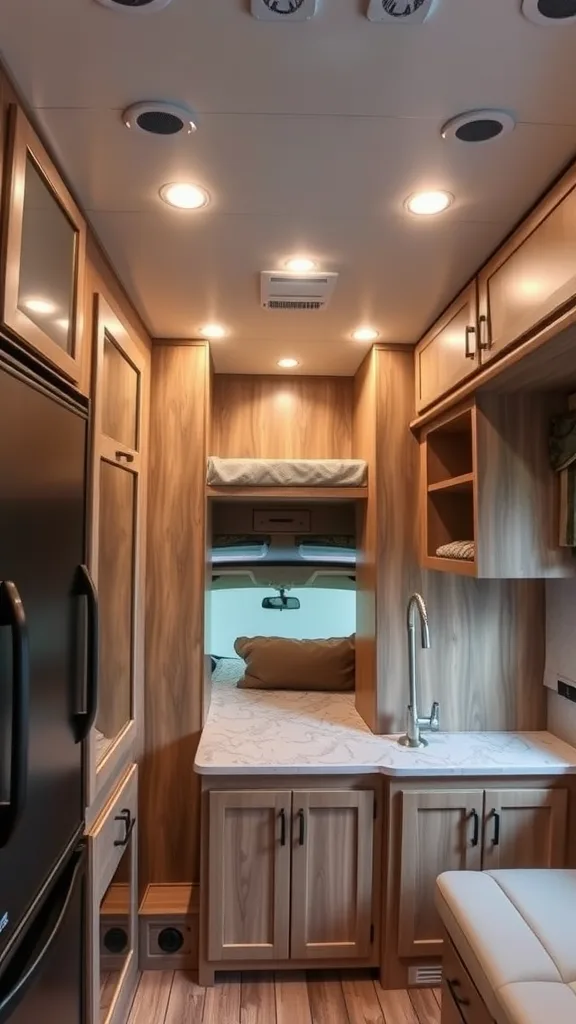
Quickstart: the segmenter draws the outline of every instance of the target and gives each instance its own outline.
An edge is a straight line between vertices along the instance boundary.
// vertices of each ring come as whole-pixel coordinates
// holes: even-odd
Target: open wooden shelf
[[[274,501],[321,501],[366,500],[368,496],[368,487],[278,487],[214,486],[206,485],[206,497],[223,500],[227,499],[242,500],[257,500],[262,499]]]
[[[435,483],[428,484],[428,493],[445,491],[460,492],[472,491],[475,479],[474,474],[471,472],[452,477]]]

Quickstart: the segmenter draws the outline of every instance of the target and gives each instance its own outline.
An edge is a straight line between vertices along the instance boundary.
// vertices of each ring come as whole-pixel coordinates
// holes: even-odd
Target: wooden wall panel
[[[413,353],[379,347],[374,352],[375,423],[377,477],[369,498],[368,516],[373,516],[378,524],[375,607],[377,696],[374,703],[361,694],[357,707],[372,729],[384,733],[404,730],[408,690],[406,607],[411,592],[420,590],[429,610],[432,650],[418,652],[420,712],[426,714],[433,699],[440,700],[442,729],[536,729],[546,727],[545,694],[542,686],[544,651],[544,585],[542,581],[478,580],[419,569],[418,558],[417,488],[418,445],[408,427],[413,414]],[[355,431],[355,454],[362,458],[362,449],[370,453],[370,442],[365,423]]]
[[[330,377],[215,375],[214,382],[211,446],[209,454],[233,458],[351,458],[353,383],[352,378]]]
[[[207,413],[209,398],[209,353],[206,344],[180,345],[176,343],[157,346],[153,353],[152,380],[147,598],[146,687],[146,748],[144,782],[144,817],[142,835],[144,869],[147,882],[165,883],[197,880],[199,871],[199,784],[192,767],[202,724],[204,677],[205,461]]]

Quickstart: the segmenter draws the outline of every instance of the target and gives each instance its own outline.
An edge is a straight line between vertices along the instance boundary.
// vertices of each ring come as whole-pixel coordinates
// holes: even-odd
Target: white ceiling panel
[[[160,213],[93,213],[94,224],[108,251],[114,252],[117,269],[155,336],[194,338],[203,322],[218,320],[230,328],[230,338],[212,345],[217,370],[229,372],[273,372],[276,360],[298,348],[304,373],[353,373],[366,347],[349,341],[349,334],[359,323],[376,323],[384,341],[412,343],[459,286],[471,275],[485,251],[497,245],[503,226],[492,223],[472,225],[446,221],[435,226],[393,218],[383,224],[349,218],[329,218],[307,228],[288,217],[249,217],[250,247],[245,242],[246,217],[222,216],[175,223]],[[288,250],[310,249],[313,244],[324,269],[341,272],[329,309],[318,313],[262,311],[259,302],[259,271],[279,267]]]
[[[492,146],[469,146],[443,141],[437,123],[429,119],[276,116],[266,115],[205,115],[195,135],[166,140],[125,129],[119,111],[41,110],[40,117],[59,157],[65,163],[86,210],[149,210],[157,204],[159,188],[164,182],[190,180],[206,187],[213,197],[211,207],[203,216],[217,213],[284,215],[306,218],[343,215],[370,218],[403,214],[403,200],[417,189],[445,188],[458,198],[448,216],[458,220],[515,222],[576,149],[576,127],[522,125]],[[515,188],[502,188],[502,182],[515,182]],[[166,216],[183,216],[168,210]]]
[[[217,369],[240,372],[270,372],[281,355],[293,354],[302,361],[301,373],[352,373],[363,354],[348,334],[360,321],[373,321],[385,340],[413,343],[576,152],[575,24],[540,28],[521,16],[521,0],[438,0],[428,20],[417,26],[372,24],[365,16],[369,0],[319,0],[317,17],[303,23],[265,23],[249,16],[249,0],[174,0],[157,15],[110,11],[91,0],[20,0],[0,5],[0,38],[4,56],[28,101],[35,106],[46,136],[136,303],[155,336],[195,337],[200,323],[218,318],[230,327],[230,338],[213,346]],[[314,257],[322,269],[339,271],[340,277],[332,307],[320,314],[266,313],[258,305],[258,272],[280,268],[288,255],[303,253]],[[188,104],[199,114],[199,132],[188,139],[159,140],[125,130],[119,114],[130,103],[153,98]],[[491,106],[510,111],[519,123],[512,134],[489,145],[470,146],[443,143],[438,132],[445,121],[463,111]],[[161,183],[186,179],[206,186],[213,199],[207,210],[183,214],[164,207],[157,197]],[[422,223],[406,214],[402,205],[407,193],[426,188],[446,188],[457,197],[450,211]]]

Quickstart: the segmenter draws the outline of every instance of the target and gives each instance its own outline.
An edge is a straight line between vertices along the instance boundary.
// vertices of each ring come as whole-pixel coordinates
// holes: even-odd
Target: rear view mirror
[[[283,593],[277,597],[267,597],[262,600],[262,608],[272,610],[296,610],[300,609],[300,602],[298,598],[285,596]]]

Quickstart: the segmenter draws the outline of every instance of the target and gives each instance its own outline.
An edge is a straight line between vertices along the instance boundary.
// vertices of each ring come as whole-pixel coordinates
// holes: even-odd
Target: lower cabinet
[[[500,868],[555,868],[565,866],[568,791],[542,785],[534,788],[503,789],[499,788],[399,787],[393,799],[401,802],[401,810],[396,815],[390,838],[390,849],[397,848],[397,858],[389,876],[389,892],[397,887],[397,956],[409,958],[442,956],[443,946],[441,922],[435,908],[435,879],[445,870],[492,870]],[[398,844],[398,827],[402,836]]]
[[[133,764],[127,772],[88,835],[89,863],[89,922],[87,975],[88,983],[86,1024],[124,1024],[138,977],[137,926],[138,882],[137,875],[138,843],[136,818],[138,799],[137,766]]]
[[[207,958],[210,962],[363,959],[369,957],[373,940],[374,795],[373,791],[307,790],[303,791],[275,790],[271,791],[210,791],[209,796],[207,935]]]

